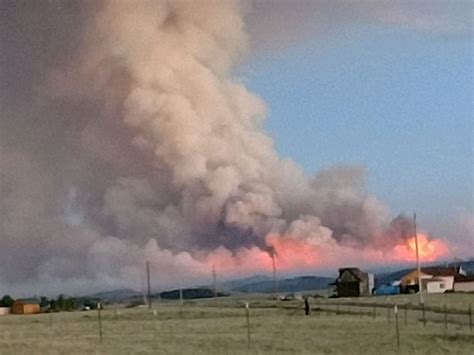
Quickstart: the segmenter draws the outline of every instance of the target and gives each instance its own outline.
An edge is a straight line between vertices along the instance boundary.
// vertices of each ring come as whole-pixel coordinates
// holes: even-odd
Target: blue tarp
[[[399,294],[400,292],[400,287],[398,286],[388,285],[385,285],[381,286],[375,290],[375,295],[392,295]]]

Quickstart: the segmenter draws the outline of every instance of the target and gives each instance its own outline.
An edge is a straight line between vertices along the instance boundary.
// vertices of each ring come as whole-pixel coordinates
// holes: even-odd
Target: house
[[[474,276],[458,275],[456,275],[454,279],[454,292],[474,292]]]
[[[11,310],[11,313],[16,314],[33,314],[40,313],[40,307],[39,303],[35,303],[34,301],[22,300],[18,300],[13,303]]]
[[[419,287],[418,286],[418,272],[416,269],[403,276],[400,280],[400,287],[403,293],[413,293],[418,292]],[[422,279],[427,278],[431,278],[431,274],[430,276],[422,271],[420,273],[420,278]]]
[[[454,287],[454,278],[458,275],[465,275],[464,269],[463,271],[461,267],[421,267],[420,277],[422,286],[422,290],[428,293],[443,293],[447,291],[453,291]],[[419,291],[418,271],[415,269],[401,278],[400,283],[401,291],[404,293],[414,293]]]
[[[353,267],[347,268],[339,268],[339,276],[336,280],[335,283],[338,297],[352,297],[367,296],[371,295],[374,284],[374,278],[373,274],[369,274],[361,271],[359,268]]]

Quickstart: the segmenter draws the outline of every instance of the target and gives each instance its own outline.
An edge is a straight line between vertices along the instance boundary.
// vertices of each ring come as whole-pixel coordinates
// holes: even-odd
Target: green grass
[[[446,331],[442,322],[428,322],[424,328],[414,311],[410,313],[406,326],[400,313],[400,323],[401,349],[397,352],[394,316],[389,319],[382,308],[375,319],[370,315],[344,314],[344,307],[351,311],[350,306],[341,306],[341,314],[337,315],[332,311],[316,311],[324,308],[315,300],[310,301],[315,310],[310,315],[305,317],[299,301],[283,302],[261,298],[234,298],[186,302],[183,306],[170,302],[156,305],[157,316],[143,307],[119,309],[120,315],[113,308],[102,311],[103,343],[99,342],[97,311],[18,316],[12,315],[0,317],[0,354],[143,354],[154,353],[185,354],[248,354],[246,315],[243,303],[250,302],[250,324],[251,336],[250,353],[259,354],[406,354],[473,354],[474,338],[466,324],[450,323]],[[447,303],[455,307],[462,298],[455,295],[437,295],[436,302]],[[378,297],[358,301],[384,302]],[[473,296],[462,301],[469,303]],[[336,300],[330,300],[333,308]]]

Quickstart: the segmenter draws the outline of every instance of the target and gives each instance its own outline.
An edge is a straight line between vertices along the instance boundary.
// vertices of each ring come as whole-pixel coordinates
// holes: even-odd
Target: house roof
[[[461,275],[455,275],[454,280],[456,282],[474,282],[474,276],[472,275],[467,276],[463,275],[459,274]]]
[[[422,273],[423,273],[434,276],[454,276],[459,275],[459,267],[422,267],[421,269]]]
[[[340,268],[339,271],[339,276],[336,282],[361,281],[368,278],[368,274],[363,272],[358,268],[354,267],[350,267],[348,268]],[[348,278],[343,276],[345,276],[346,275],[350,277]],[[352,278],[354,280],[349,280]]]
[[[39,300],[38,300],[34,298],[29,298],[27,299],[19,299],[15,301],[15,303],[28,304],[40,304]]]

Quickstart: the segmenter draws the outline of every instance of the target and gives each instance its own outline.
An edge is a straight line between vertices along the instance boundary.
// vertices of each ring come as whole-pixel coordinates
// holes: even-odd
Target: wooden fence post
[[[470,332],[472,332],[472,312],[471,303],[469,303],[469,324]]]
[[[373,319],[377,318],[376,317],[376,304],[374,301],[373,308]]]
[[[101,309],[102,307],[101,302],[99,302],[97,303],[98,317],[99,331],[99,335],[100,343],[102,343],[102,326]]]
[[[387,317],[388,323],[391,323],[391,308],[389,308],[391,307],[387,308]]]
[[[424,303],[420,304],[422,305],[422,315],[423,327],[427,326],[426,325],[425,311],[425,307]]]
[[[445,303],[443,307],[444,313],[444,327],[446,331],[448,329],[447,316],[447,312],[446,305]]]
[[[336,315],[339,315],[339,304],[336,304]]]
[[[396,327],[397,346],[397,349],[401,348],[400,347],[400,336],[399,331],[398,314],[398,308],[396,304],[394,307],[394,311]]]
[[[252,348],[251,347],[251,339],[250,322],[250,316],[249,307],[249,303],[246,303],[245,305],[246,309],[246,313],[247,327],[247,333],[248,349]]]
[[[408,308],[408,304],[405,304],[404,307],[404,324],[407,325],[407,316]]]

